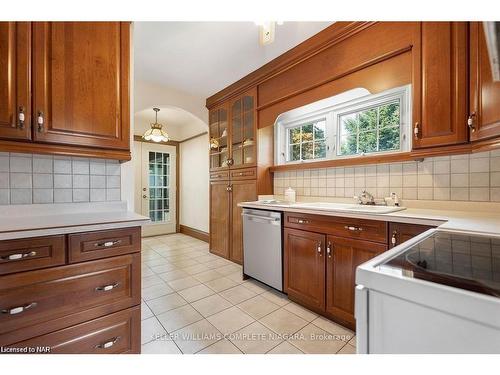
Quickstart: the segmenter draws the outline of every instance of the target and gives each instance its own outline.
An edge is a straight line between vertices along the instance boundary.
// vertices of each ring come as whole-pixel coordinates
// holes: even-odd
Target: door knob
[[[145,195],[142,196],[144,197],[142,198],[147,199],[147,196]]]

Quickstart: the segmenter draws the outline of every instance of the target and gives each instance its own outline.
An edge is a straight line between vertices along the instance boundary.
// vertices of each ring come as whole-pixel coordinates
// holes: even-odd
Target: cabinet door
[[[494,137],[500,135],[500,82],[494,82],[492,76],[491,70],[483,27],[480,22],[472,22],[470,26],[470,115],[472,116],[473,128],[471,132],[471,140],[474,141]]]
[[[228,189],[229,184],[228,181],[214,181],[210,183],[210,251],[215,254],[227,258],[229,257],[229,236],[230,196]]]
[[[130,149],[129,128],[129,23],[111,22],[36,22],[34,26],[33,42],[34,124],[34,140],[41,142],[58,143],[83,146],[122,149]]]
[[[359,240],[328,236],[327,240],[326,273],[326,312],[334,318],[354,329],[355,320],[354,315],[355,273],[357,266],[369,260],[379,254],[387,250],[387,245]]]
[[[251,180],[247,181],[233,181],[231,184],[232,194],[231,205],[231,237],[230,260],[242,264],[243,260],[243,233],[241,212],[242,214],[242,208],[238,206],[238,203],[249,201],[255,201],[257,198],[257,194],[256,190],[257,188],[255,180]]]
[[[31,94],[30,90],[31,48],[31,24],[28,22],[0,22],[0,138],[9,139],[30,139],[31,135]]]
[[[216,171],[226,169],[229,167],[229,142],[228,113],[227,104],[223,104],[222,106],[210,110],[209,119],[209,127],[210,143],[209,147],[210,167],[210,171]]]
[[[284,232],[284,247],[285,245],[284,258],[285,290],[288,294],[290,298],[312,309],[319,310],[324,310],[325,304],[325,235],[305,231],[286,228]]]
[[[247,93],[235,100],[231,104],[230,117],[231,153],[230,164],[232,168],[239,168],[248,166],[252,166],[256,164],[256,108],[255,103],[256,97],[255,90]]]
[[[417,74],[416,83],[420,89],[415,91],[419,97],[414,99],[414,127],[413,148],[418,148],[466,143],[468,138],[467,121],[467,22],[422,22],[420,35],[421,41],[421,57]]]
[[[389,237],[390,239],[389,244],[389,248],[392,248],[420,234],[424,232],[429,229],[433,228],[432,226],[398,223],[389,223]]]

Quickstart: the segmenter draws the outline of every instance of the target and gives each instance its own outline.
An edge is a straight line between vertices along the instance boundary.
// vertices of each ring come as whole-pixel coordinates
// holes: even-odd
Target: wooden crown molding
[[[234,83],[206,99],[206,105],[209,109],[235,96],[240,94],[257,85],[289,69],[303,61],[311,57],[374,24],[376,22],[336,22],[278,57]]]

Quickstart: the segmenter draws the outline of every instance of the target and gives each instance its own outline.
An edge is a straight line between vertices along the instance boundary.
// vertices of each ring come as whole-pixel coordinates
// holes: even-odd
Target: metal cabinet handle
[[[326,248],[327,252],[328,258],[331,258],[332,256],[332,248],[333,250],[331,242],[329,241],[327,245],[327,250]]]
[[[23,259],[28,257],[32,257],[37,255],[37,252],[35,251],[29,251],[31,252],[24,253],[20,253],[12,254],[0,257],[1,260],[5,260],[9,261]]]
[[[110,247],[118,244],[121,243],[121,240],[115,240],[113,241],[109,241],[97,243],[94,244],[95,247]]]
[[[317,252],[318,252],[321,257],[322,255],[322,248],[321,244],[322,246],[321,242],[318,242],[317,248]]]
[[[469,115],[467,122],[468,127],[470,128],[471,132],[475,132],[476,129],[474,124],[476,116],[476,114],[477,113],[473,112]]]
[[[226,188],[227,191],[230,192],[232,191],[232,185],[228,185]]]
[[[419,122],[416,122],[414,128],[414,135],[415,139],[418,139],[419,137],[420,130],[420,126]]]
[[[397,233],[397,231],[394,231],[392,232],[391,243],[394,247],[395,246],[397,242],[397,237],[396,239]]]
[[[115,345],[121,338],[120,336],[116,336],[110,340],[99,344],[94,347],[97,349],[106,349],[111,347]]]
[[[347,225],[345,226],[344,227],[344,228],[350,231],[361,231],[364,229],[361,227],[353,226],[349,226]]]
[[[309,222],[308,220],[304,219],[298,219],[298,223],[301,224],[308,224]]]
[[[25,115],[24,111],[25,111],[23,106],[20,106],[19,108],[18,119],[18,123],[17,127],[20,129],[22,129],[24,128],[25,120]]]
[[[119,286],[119,283],[117,282],[114,283],[109,285],[101,286],[95,288],[95,291],[104,291],[104,292],[112,290]]]
[[[1,310],[2,315],[3,314],[6,314],[13,315],[21,313],[25,311],[36,307],[37,305],[36,301],[31,303],[27,304],[27,305],[10,308]]]
[[[40,111],[38,112],[37,121],[37,126],[38,132],[42,132],[43,131],[44,123],[44,115],[42,111]]]

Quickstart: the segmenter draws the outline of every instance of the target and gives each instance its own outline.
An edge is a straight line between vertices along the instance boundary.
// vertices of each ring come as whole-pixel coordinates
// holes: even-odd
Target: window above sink
[[[369,155],[396,153],[409,151],[411,147],[411,84],[401,87],[374,94],[369,93],[367,89],[358,88],[287,112],[279,116],[275,124],[275,138],[276,142],[275,165],[304,163],[325,160],[357,158]]]

